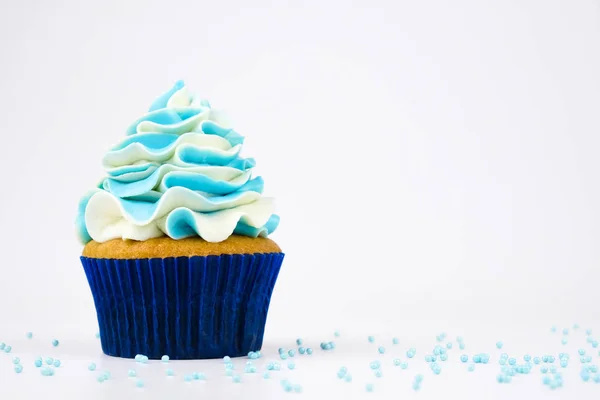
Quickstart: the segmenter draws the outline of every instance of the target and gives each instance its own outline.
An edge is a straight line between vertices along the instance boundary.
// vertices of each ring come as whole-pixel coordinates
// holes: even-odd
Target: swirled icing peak
[[[169,90],[154,101],[146,114],[136,120],[127,128],[125,138],[105,155],[102,162],[107,175],[96,188],[85,195],[80,201],[76,224],[79,238],[84,244],[92,240],[103,242],[117,238],[137,240],[145,240],[166,235],[173,239],[199,236],[209,242],[223,241],[233,234],[255,237],[268,235],[276,229],[280,218],[274,214],[273,199],[262,196],[264,183],[261,177],[253,177],[251,172],[256,162],[251,158],[243,158],[241,154],[244,138],[231,128],[221,112],[212,108],[209,102],[191,94],[180,80]]]

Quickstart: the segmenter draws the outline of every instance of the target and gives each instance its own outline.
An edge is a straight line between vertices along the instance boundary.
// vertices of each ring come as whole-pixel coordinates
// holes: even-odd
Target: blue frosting
[[[100,196],[107,206],[108,220],[116,213],[131,225],[142,227],[160,220],[159,226],[163,233],[175,239],[198,235],[207,231],[205,224],[214,219],[213,214],[227,210],[243,210],[223,217],[223,222],[237,218],[232,233],[254,237],[268,235],[278,227],[279,217],[274,214],[264,215],[264,207],[258,211],[259,217],[251,215],[256,209],[249,206],[260,199],[264,185],[262,177],[252,177],[251,170],[255,165],[253,158],[241,158],[240,153],[244,138],[234,130],[223,126],[211,118],[212,110],[208,101],[197,101],[185,91],[184,81],[177,81],[173,87],[155,100],[149,108],[148,113],[130,125],[123,140],[106,154],[103,162],[108,176],[99,184],[97,189],[85,195],[79,205],[76,226],[81,240],[84,244],[94,239],[86,224],[86,210],[97,193],[104,192],[111,194],[109,201],[105,196]],[[181,98],[187,105],[170,106],[170,99],[179,96],[173,104],[181,104]],[[107,205],[115,203],[117,212]],[[96,209],[92,218],[98,218]],[[265,222],[257,226],[257,221]]]

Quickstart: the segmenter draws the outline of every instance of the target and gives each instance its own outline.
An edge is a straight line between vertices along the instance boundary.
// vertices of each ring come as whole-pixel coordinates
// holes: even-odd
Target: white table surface
[[[279,347],[294,348],[295,336],[282,337],[266,336],[261,359],[253,361],[259,371],[255,374],[243,374],[247,357],[234,359],[236,369],[243,381],[236,385],[224,374],[223,360],[171,361],[167,364],[155,360],[145,365],[133,361],[104,356],[93,331],[87,335],[70,336],[66,331],[60,336],[61,344],[55,348],[51,345],[52,335],[35,331],[33,339],[26,339],[24,334],[0,334],[0,340],[13,346],[12,354],[0,353],[0,399],[66,398],[93,399],[139,398],[206,399],[278,399],[290,397],[343,399],[351,398],[438,399],[447,397],[464,399],[588,399],[600,398],[600,384],[582,381],[579,375],[581,368],[578,349],[583,348],[593,357],[592,363],[599,363],[598,351],[586,342],[585,330],[592,326],[582,324],[578,330],[570,329],[567,346],[561,343],[563,325],[557,325],[558,333],[551,333],[547,324],[500,324],[472,322],[445,332],[453,344],[448,361],[439,363],[443,369],[440,375],[434,375],[424,360],[425,353],[430,353],[436,344],[436,323],[412,321],[403,328],[399,326],[394,332],[369,332],[377,338],[373,344],[367,342],[368,328],[357,322],[340,330],[340,338],[333,337],[334,328],[315,329],[303,337],[304,343],[314,349],[314,355],[294,356],[296,367],[293,371],[287,370],[287,362],[279,359],[276,352]],[[570,354],[569,366],[563,369],[555,362],[564,379],[564,387],[552,391],[542,384],[542,375],[537,365],[529,375],[515,376],[510,384],[498,384],[495,379],[500,370],[498,359],[502,351],[521,360],[524,354],[557,356],[561,351]],[[60,358],[62,364],[52,377],[43,377],[33,363],[36,356]],[[460,363],[460,354],[472,355],[477,353],[489,353],[490,361],[488,365],[477,364],[473,372],[467,372],[468,364]],[[394,357],[406,361],[405,351],[414,346],[418,352],[405,371],[393,365]],[[302,393],[285,393],[280,383],[283,378],[302,386]],[[271,379],[265,380],[262,375],[269,361],[278,361],[282,366],[282,371],[271,371]],[[341,366],[346,366],[354,379],[350,384],[342,381],[335,376]],[[202,371],[207,376],[206,381],[184,382],[184,375]],[[383,377],[377,379],[368,365],[375,360],[380,360]],[[134,378],[127,378],[127,370],[134,368],[145,386],[141,389],[136,387]],[[326,352],[319,349],[319,342],[334,340],[337,348]],[[412,381],[418,372],[424,376],[420,391],[412,390]],[[15,355],[19,357],[24,368],[21,374],[14,373],[12,359]],[[106,370],[111,372],[111,379],[103,383],[96,382],[97,375]],[[465,351],[458,350],[456,336],[464,336]],[[87,368],[90,362],[96,363],[98,369],[91,373]],[[384,356],[377,353],[378,344],[386,347]],[[503,340],[503,350],[495,349],[496,340]],[[374,392],[366,393],[366,383],[373,383]],[[166,368],[172,368],[176,376],[166,377]],[[400,344],[393,346],[391,337],[399,337]]]

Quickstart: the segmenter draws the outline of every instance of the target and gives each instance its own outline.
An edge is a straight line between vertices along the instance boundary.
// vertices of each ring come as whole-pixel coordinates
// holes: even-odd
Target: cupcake
[[[81,260],[92,294],[98,319],[102,349],[106,355],[128,358],[143,354],[154,360],[166,354],[172,359],[198,359],[245,355],[261,348],[270,299],[284,256],[278,245],[267,237],[278,227],[279,218],[274,212],[274,199],[262,196],[264,183],[261,177],[251,176],[255,161],[240,155],[244,138],[229,126],[223,113],[189,92],[181,80],[153,102],[147,113],[130,125],[123,140],[105,155],[103,161],[106,177],[80,201],[76,224],[79,238],[84,246]]]

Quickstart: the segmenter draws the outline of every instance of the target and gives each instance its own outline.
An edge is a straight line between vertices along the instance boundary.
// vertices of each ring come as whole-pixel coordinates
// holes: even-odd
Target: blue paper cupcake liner
[[[167,354],[171,359],[200,359],[242,356],[261,348],[268,309],[272,292],[284,257],[284,253],[270,253],[143,259],[101,259],[80,257],[93,295],[99,324],[102,349],[106,355],[133,359],[137,354],[147,355],[150,359],[158,359]]]

